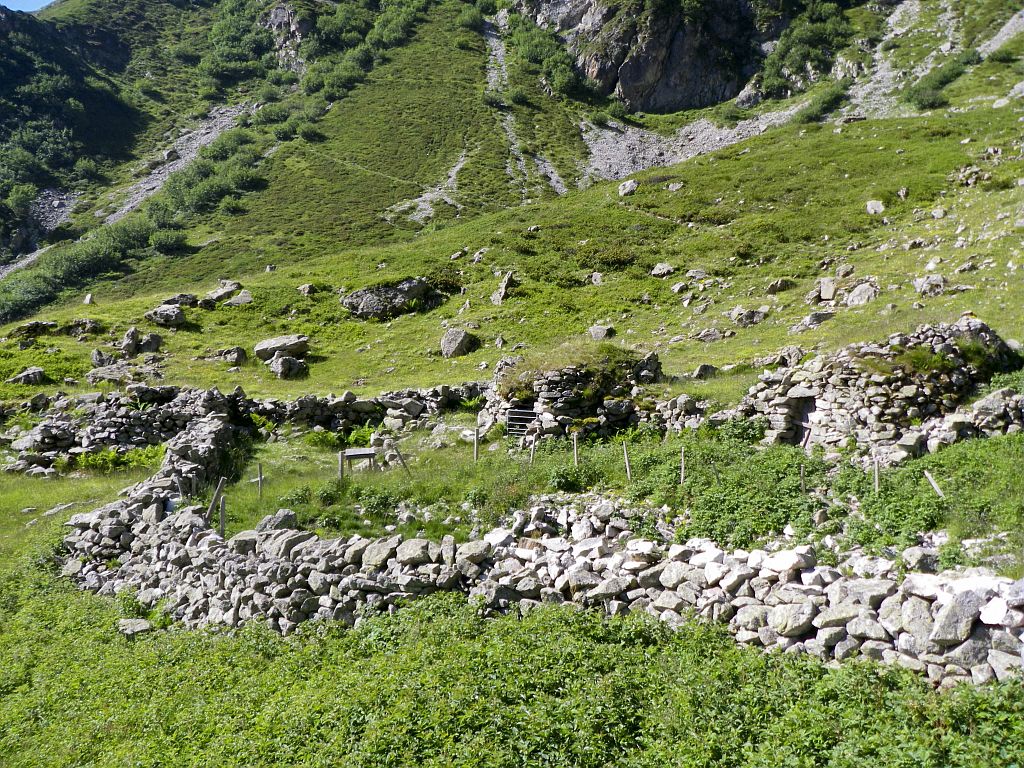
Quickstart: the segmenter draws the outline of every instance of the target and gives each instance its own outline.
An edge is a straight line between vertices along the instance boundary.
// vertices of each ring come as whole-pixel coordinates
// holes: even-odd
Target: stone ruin
[[[64,572],[84,588],[109,595],[133,588],[143,606],[160,605],[186,626],[237,626],[259,620],[286,634],[305,621],[334,620],[352,624],[367,611],[394,610],[404,601],[447,589],[479,597],[491,611],[567,602],[616,614],[645,612],[675,626],[691,614],[725,624],[740,643],[838,662],[859,655],[917,670],[939,685],[1007,679],[1021,668],[1021,636],[1024,631],[1024,585],[980,569],[934,574],[934,558],[907,549],[901,563],[857,555],[833,567],[820,564],[810,546],[727,552],[708,540],[676,543],[662,521],[657,538],[639,538],[634,532],[653,511],[595,495],[544,497],[501,527],[459,546],[450,536],[439,542],[399,537],[326,540],[296,528],[287,510],[228,540],[219,535],[192,495],[229,472],[228,457],[239,436],[289,423],[308,429],[344,432],[367,424],[398,430],[425,427],[432,416],[487,394],[486,418],[501,418],[502,409],[532,404],[545,434],[562,434],[582,421],[599,433],[646,422],[664,429],[681,429],[736,416],[775,415],[769,439],[836,447],[849,438],[896,453],[914,433],[928,450],[960,437],[1018,431],[1022,424],[1022,396],[1003,389],[967,407],[964,400],[994,371],[1015,364],[1010,348],[979,320],[964,318],[950,326],[926,326],[881,345],[859,345],[809,361],[767,372],[738,409],[714,415],[686,395],[661,403],[638,403],[642,385],[656,379],[661,369],[654,355],[621,371],[622,380],[596,380],[589,370],[567,369],[522,382],[517,396],[504,398],[483,384],[395,392],[373,398],[308,396],[290,402],[248,399],[239,389],[233,393],[135,385],[124,393],[33,399],[32,408],[48,411],[42,423],[12,441],[21,452],[11,470],[50,474],[59,457],[108,446],[121,448],[166,443],[161,469],[113,503],[70,519]],[[918,346],[952,361],[937,372],[908,370],[897,364]],[[633,404],[632,410],[611,407],[622,400]],[[865,355],[877,360],[864,371]]]
[[[485,425],[506,422],[509,410],[533,412],[535,419],[527,428],[525,437],[529,440],[537,437],[566,436],[573,427],[585,435],[608,435],[650,420],[636,397],[642,395],[642,386],[659,381],[663,375],[660,362],[655,352],[638,359],[626,359],[606,370],[580,365],[573,365],[554,370],[534,372],[518,372],[514,363],[497,368],[494,387],[488,390],[482,420]]]
[[[765,442],[824,447],[830,453],[850,444],[891,464],[970,436],[1002,434],[1022,428],[1021,398],[1010,390],[998,393],[971,407],[964,404],[972,394],[990,381],[993,373],[1021,366],[1016,353],[989,326],[972,316],[966,315],[953,324],[924,325],[911,334],[894,334],[883,344],[853,344],[834,354],[818,356],[801,364],[765,372],[734,413],[743,417],[763,416],[769,421]]]

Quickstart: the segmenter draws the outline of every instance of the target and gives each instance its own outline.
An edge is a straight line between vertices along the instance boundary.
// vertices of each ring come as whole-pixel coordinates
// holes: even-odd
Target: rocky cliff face
[[[661,4],[653,7],[641,3],[599,0],[520,0],[519,11],[543,27],[554,30],[563,37],[581,72],[596,83],[604,94],[615,94],[634,110],[665,112],[704,107],[736,97],[756,71],[766,42],[778,35],[782,24],[760,24],[750,0],[726,0],[705,4],[699,14],[685,13],[682,4]]]

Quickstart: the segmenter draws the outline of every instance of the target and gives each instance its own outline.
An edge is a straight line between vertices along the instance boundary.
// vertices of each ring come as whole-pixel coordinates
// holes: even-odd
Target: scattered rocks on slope
[[[265,340],[255,344],[254,353],[259,360],[266,362],[279,353],[298,358],[302,357],[309,351],[309,338],[304,335],[286,335]]]
[[[176,328],[185,324],[186,320],[185,314],[179,306],[175,305],[164,304],[157,307],[145,314],[145,318],[162,327],[172,328]]]
[[[446,331],[441,340],[440,345],[443,358],[451,358],[465,356],[478,348],[480,344],[479,338],[464,329],[452,328]]]

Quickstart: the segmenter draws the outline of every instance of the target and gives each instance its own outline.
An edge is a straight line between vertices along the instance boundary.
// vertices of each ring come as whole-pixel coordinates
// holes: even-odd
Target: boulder
[[[444,358],[451,358],[465,356],[478,348],[480,343],[478,338],[464,329],[450,328],[443,336],[440,343],[441,351]]]
[[[936,274],[931,274],[926,276],[917,278],[912,281],[912,285],[915,291],[920,295],[929,297],[941,295],[945,289],[946,281],[943,276]]]
[[[512,272],[510,271],[505,273],[497,289],[492,294],[490,298],[492,303],[496,306],[501,306],[513,288],[515,288],[518,284]]]
[[[367,546],[363,552],[362,559],[362,563],[364,567],[372,569],[378,569],[385,565],[389,559],[395,556],[399,545],[403,539],[399,534],[390,538],[378,540]]]
[[[431,542],[427,539],[415,538],[404,541],[397,547],[396,556],[400,564],[414,566],[432,562],[430,550],[431,546]]]
[[[866,205],[866,210],[869,215],[880,215],[884,213],[886,209],[884,204],[882,201],[874,200],[869,200]]]
[[[851,307],[862,306],[872,301],[879,296],[880,292],[879,288],[870,282],[865,282],[857,286],[848,293],[846,300],[846,306]]]
[[[489,542],[482,540],[464,542],[458,547],[456,553],[456,559],[471,562],[469,563],[477,564],[485,560],[492,550],[492,546]]]
[[[373,286],[355,291],[341,298],[341,304],[359,319],[385,320],[416,311],[432,309],[440,305],[444,296],[423,277],[411,277],[396,283]]]
[[[223,304],[226,306],[244,306],[252,303],[254,299],[250,291],[246,290],[242,290]]]
[[[309,351],[309,338],[304,335],[288,335],[264,340],[255,345],[254,352],[258,359],[265,362],[270,360],[278,353],[283,353],[292,357],[302,357]]]
[[[282,352],[276,352],[272,358],[267,362],[269,369],[280,379],[288,379],[299,378],[308,374],[308,367],[305,362]]]
[[[28,368],[7,380],[6,383],[12,384],[31,385],[37,385],[41,384],[45,381],[46,377],[44,369],[38,366],[34,366]]]
[[[796,286],[796,282],[794,280],[787,278],[778,278],[769,284],[766,289],[766,293],[769,295],[774,295],[791,289]]]
[[[179,327],[185,324],[186,320],[185,314],[181,308],[177,305],[163,304],[146,313],[144,318],[162,327],[174,328]]]
[[[145,619],[137,618],[127,618],[118,620],[118,631],[128,637],[133,637],[137,635],[149,632],[153,630],[153,626],[151,622]]]
[[[241,283],[233,280],[220,279],[218,288],[212,290],[206,294],[205,298],[214,302],[219,302],[232,296],[239,291],[242,287]]]
[[[588,329],[588,333],[594,340],[598,341],[610,339],[616,335],[616,329],[611,325],[603,325],[595,324]]]
[[[941,607],[935,617],[935,623],[928,640],[940,646],[956,645],[964,641],[970,636],[972,627],[979,616],[984,603],[982,597],[973,591],[964,591],[954,595],[946,604]]]
[[[662,262],[655,265],[655,267],[650,271],[651,276],[661,278],[667,277],[675,272],[675,268],[672,265]]]
[[[631,179],[622,182],[618,187],[618,196],[623,197],[630,196],[635,193],[638,187],[638,181]]]

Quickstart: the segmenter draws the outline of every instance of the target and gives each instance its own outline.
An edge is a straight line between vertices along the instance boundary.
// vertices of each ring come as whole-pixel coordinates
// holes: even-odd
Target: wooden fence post
[[[625,468],[628,482],[632,482],[631,468],[628,454],[628,450],[627,445],[625,441],[622,442],[623,448]]]
[[[681,446],[680,461],[680,469],[679,484],[684,486],[685,480],[685,446]]]
[[[880,490],[879,465],[879,461],[876,453],[873,457],[873,479],[874,493],[878,494]]]
[[[533,464],[536,451],[537,443],[537,439],[535,435],[531,441],[530,454],[530,458],[529,462],[531,467]]]
[[[224,538],[226,529],[226,497],[222,495],[220,498],[219,513],[219,531],[221,538]]]
[[[479,426],[474,427],[473,440],[473,461],[476,462],[479,460]]]
[[[579,467],[578,444],[578,433],[574,432],[572,434],[572,443],[573,455],[574,467]]]
[[[410,478],[412,474],[403,456],[396,445],[394,449],[399,460],[406,472]]]
[[[261,501],[263,497],[263,491],[264,477],[262,463],[258,463],[257,468],[257,475],[258,497]]]
[[[802,463],[800,466],[800,477],[801,493],[806,494],[805,472],[805,468]]]
[[[211,522],[213,520],[212,516],[224,487],[227,481],[226,477],[221,477],[217,485],[207,510],[206,519]]]
[[[337,476],[339,480],[343,480],[344,476],[344,453],[340,450],[337,455]]]
[[[924,475],[937,495],[944,500],[945,496],[944,493],[928,470],[924,470]]]

